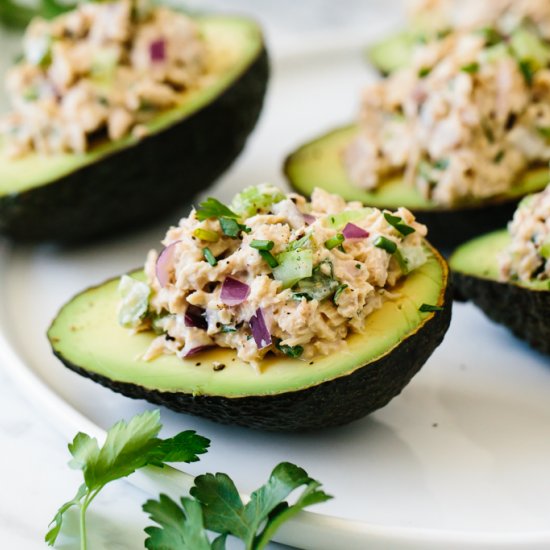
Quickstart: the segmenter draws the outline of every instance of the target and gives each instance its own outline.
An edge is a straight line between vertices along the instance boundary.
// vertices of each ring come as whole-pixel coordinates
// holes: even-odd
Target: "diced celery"
[[[372,212],[372,208],[367,207],[359,210],[352,210],[346,211],[336,214],[329,215],[324,218],[324,223],[327,227],[335,229],[339,229],[344,227],[348,223],[363,219]]]
[[[540,255],[546,260],[550,259],[550,237],[547,237],[545,241],[544,241],[540,250]]]
[[[420,246],[399,246],[394,255],[404,275],[406,275],[421,266],[428,260],[424,249]]]
[[[217,242],[219,239],[219,234],[215,231],[203,228],[196,228],[193,232],[193,236],[203,241],[208,242]]]
[[[510,49],[508,45],[504,43],[501,43],[485,48],[482,53],[481,56],[482,61],[485,61],[489,63],[494,63],[499,61],[510,56]]]
[[[272,205],[285,199],[286,197],[278,188],[270,184],[260,184],[260,185],[248,187],[235,196],[231,204],[231,209],[244,218],[250,217],[262,211],[268,211]]]
[[[527,61],[533,70],[538,70],[547,66],[550,62],[550,48],[533,32],[525,28],[518,28],[512,35],[510,39],[510,47],[516,58],[520,61]]]
[[[94,52],[91,68],[92,79],[111,80],[118,63],[119,54],[115,48],[101,48]]]
[[[277,256],[278,266],[273,269],[273,275],[275,279],[283,283],[283,288],[290,288],[299,281],[306,278],[311,277],[313,269],[313,253],[311,250],[303,249],[301,250],[292,250],[283,252]]]
[[[119,324],[126,328],[134,328],[138,327],[143,317],[147,314],[149,298],[151,291],[147,284],[126,275],[122,275],[118,289],[122,300],[119,310]]]

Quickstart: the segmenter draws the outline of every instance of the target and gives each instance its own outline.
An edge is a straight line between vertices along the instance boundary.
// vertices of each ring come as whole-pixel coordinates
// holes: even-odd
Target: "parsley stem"
[[[86,514],[88,503],[89,493],[85,499],[83,503],[81,503],[80,508],[80,546],[81,550],[87,550],[87,539],[86,518]]]
[[[86,515],[88,507],[95,498],[99,492],[103,489],[104,485],[102,485],[95,490],[87,494],[80,506],[80,532],[81,550],[87,550],[87,536]]]

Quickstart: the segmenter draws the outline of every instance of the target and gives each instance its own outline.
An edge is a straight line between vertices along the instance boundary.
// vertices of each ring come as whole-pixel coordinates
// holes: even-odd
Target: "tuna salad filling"
[[[268,184],[249,188],[235,197],[229,208],[211,197],[167,232],[162,252],[150,251],[145,265],[146,283],[124,275],[120,282],[121,300],[119,318],[121,325],[137,331],[154,329],[158,334],[143,359],[152,359],[162,354],[176,354],[184,359],[212,346],[235,349],[239,358],[257,367],[267,353],[305,359],[331,353],[344,345],[347,334],[363,331],[366,317],[392,297],[395,286],[401,278],[427,261],[423,242],[427,227],[416,222],[412,213],[403,208],[393,212],[364,207],[358,202],[347,203],[341,198],[318,189],[313,192],[311,202],[296,194],[286,195]]]
[[[153,7],[140,0],[118,0],[114,2],[90,2],[79,4],[75,10],[49,21],[36,19],[29,25],[23,40],[23,58],[7,75],[6,83],[13,110],[0,120],[0,136],[3,140],[5,153],[11,157],[21,157],[32,152],[44,154],[84,153],[99,139],[117,140],[131,133],[140,138],[147,132],[144,124],[161,111],[175,106],[180,100],[182,92],[196,85],[205,69],[206,49],[196,25],[189,17],[164,7]]]
[[[344,153],[344,160],[351,180],[361,188],[374,189],[395,173],[404,172],[406,181],[417,187],[424,197],[439,204],[450,205],[479,200],[506,193],[530,166],[549,162],[550,153],[550,47],[527,27],[519,27],[510,36],[488,28],[473,32],[455,32],[416,49],[412,65],[393,74],[388,79],[370,85],[363,94],[358,135]]]
[[[414,0],[409,3],[412,20],[420,21],[430,28],[452,28],[457,29],[480,28],[486,26],[495,26],[504,33],[509,33],[522,23],[528,22],[543,39],[550,40],[550,3],[546,0]]]
[[[502,281],[519,281],[526,282],[550,280],[550,185],[543,192],[526,197],[520,204],[514,215],[513,220],[509,223],[508,230],[511,237],[511,243],[508,248],[500,257],[500,273]]]

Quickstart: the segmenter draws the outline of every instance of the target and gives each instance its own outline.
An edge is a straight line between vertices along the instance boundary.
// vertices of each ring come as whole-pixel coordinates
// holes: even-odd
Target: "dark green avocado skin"
[[[542,291],[532,290],[512,284],[504,283],[454,272],[453,279],[457,294],[461,299],[472,302],[482,310],[490,319],[507,327],[518,337],[526,341],[534,348],[546,354],[550,354],[550,291]]]
[[[443,310],[435,313],[418,331],[382,357],[346,375],[302,390],[269,396],[250,396],[237,398],[164,392],[148,389],[138,385],[118,382],[87,370],[70,362],[60,353],[54,349],[55,355],[69,368],[77,373],[131,398],[144,399],[152,403],[164,406],[175,411],[201,416],[225,424],[232,424],[269,431],[292,432],[327,428],[346,424],[362,417],[384,406],[401,392],[442,341],[451,321],[452,303],[452,288],[448,285],[445,294]]]
[[[266,47],[236,81],[212,102],[178,123],[131,146],[104,157],[99,161],[81,168],[53,182],[19,193],[0,197],[0,233],[18,241],[55,241],[68,243],[87,240],[132,228],[166,215],[207,187],[227,169],[242,150],[260,115],[267,86],[269,71]]]

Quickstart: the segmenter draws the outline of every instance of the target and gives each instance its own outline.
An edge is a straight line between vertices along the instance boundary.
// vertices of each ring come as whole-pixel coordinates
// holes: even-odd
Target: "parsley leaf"
[[[437,312],[442,311],[445,309],[441,306],[433,305],[424,303],[419,307],[418,311],[425,313],[432,312]]]
[[[406,236],[416,231],[415,229],[408,225],[404,223],[402,218],[398,216],[395,216],[385,211],[384,216],[385,220],[400,233],[404,236]]]
[[[238,219],[239,215],[235,213],[217,199],[210,197],[198,205],[200,206],[196,210],[196,216],[199,221],[203,221],[210,218],[218,218],[222,217],[229,218]]]
[[[150,500],[143,505],[143,510],[149,514],[151,520],[162,527],[151,526],[144,529],[149,536],[145,543],[145,547],[152,550],[157,549],[176,549],[211,550],[211,546],[205,531],[202,509],[198,502],[189,498],[181,498],[181,507],[168,496],[161,494],[158,501]]]
[[[158,501],[148,501],[143,508],[160,527],[153,526],[144,529],[149,536],[144,545],[150,550],[173,550],[181,548],[193,548],[193,550],[224,550],[226,535],[232,535],[244,541],[246,550],[262,550],[273,537],[281,524],[307,506],[325,501],[332,498],[321,490],[319,482],[314,480],[301,468],[289,463],[280,463],[273,471],[267,483],[253,493],[248,504],[244,504],[233,482],[227,475],[222,473],[201,475],[195,479],[195,484],[191,491],[192,498],[180,498],[181,506],[165,495],[161,495]],[[306,486],[294,505],[289,505],[285,500],[292,492],[302,486]],[[211,544],[206,537],[206,529],[221,534]]]
[[[305,507],[315,503],[324,502],[332,497],[319,490],[320,484],[308,476],[304,470],[290,463],[280,463],[273,471],[267,483],[251,494],[250,502],[244,506],[234,484],[226,474],[209,474],[198,476],[195,480],[195,484],[190,493],[203,505],[204,522],[207,529],[223,534],[232,534],[244,541],[247,550],[262,550],[282,523]],[[293,491],[304,484],[304,491],[295,504],[291,506],[284,501]]]
[[[50,546],[54,544],[61,528],[64,513],[73,506],[80,507],[81,535],[82,548],[86,549],[86,529],[85,516],[87,508],[104,486],[112,481],[125,477],[148,465],[162,466],[168,462],[193,462],[199,460],[198,455],[206,452],[209,445],[209,440],[198,435],[192,431],[183,432],[172,438],[161,440],[157,436],[161,428],[159,410],[144,413],[133,418],[129,422],[121,421],[109,429],[104,445],[99,447],[97,440],[84,433],[78,433],[68,447],[73,459],[69,462],[70,468],[82,470],[85,482],[79,489],[76,496],[61,507],[50,525],[53,525],[46,535],[45,540]]]

